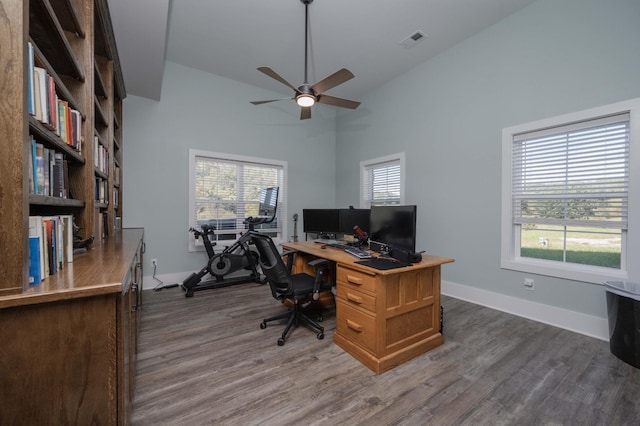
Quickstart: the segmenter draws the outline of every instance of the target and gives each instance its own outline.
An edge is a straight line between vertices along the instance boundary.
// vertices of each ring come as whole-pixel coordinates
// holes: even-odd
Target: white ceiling
[[[269,66],[296,87],[304,81],[304,38],[305,6],[300,0],[108,0],[128,94],[160,100],[163,66],[166,60],[280,93],[285,97],[292,95],[291,89],[255,70],[261,66]],[[309,6],[309,57],[308,82],[313,83],[344,67],[352,71],[355,78],[328,91],[330,95],[357,100],[368,92],[526,6],[535,0],[314,0]],[[417,31],[425,33],[427,37],[410,49],[404,48],[398,43]]]

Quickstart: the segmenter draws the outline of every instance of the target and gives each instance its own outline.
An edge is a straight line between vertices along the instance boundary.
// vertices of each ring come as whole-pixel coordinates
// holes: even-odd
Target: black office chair
[[[280,254],[272,239],[268,236],[254,231],[251,235],[251,239],[260,255],[259,263],[270,287],[273,297],[283,303],[287,300],[292,301],[293,307],[286,312],[263,320],[260,325],[260,329],[265,329],[268,322],[283,319],[287,319],[286,327],[277,342],[279,346],[284,345],[286,337],[292,326],[297,325],[301,320],[317,331],[317,339],[324,339],[324,328],[303,312],[300,308],[306,306],[313,300],[317,300],[321,291],[330,290],[331,284],[322,281],[328,261],[324,259],[315,259],[308,264],[316,268],[316,277],[303,273],[291,274],[295,252],[287,252]],[[283,259],[286,255],[287,261],[286,266]]]

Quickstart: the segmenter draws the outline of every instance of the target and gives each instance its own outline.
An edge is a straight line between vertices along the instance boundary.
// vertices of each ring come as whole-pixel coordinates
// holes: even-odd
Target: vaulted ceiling
[[[109,0],[115,34],[128,94],[160,100],[163,69],[165,60],[280,93],[285,97],[292,94],[285,86],[257,71],[257,67],[268,66],[297,87],[304,81],[304,43],[305,5],[299,0]],[[309,7],[309,83],[313,83],[344,67],[352,71],[355,78],[331,90],[327,94],[356,100],[368,92],[530,4],[535,0],[313,0]],[[417,32],[424,34],[423,39],[409,48],[400,44]]]

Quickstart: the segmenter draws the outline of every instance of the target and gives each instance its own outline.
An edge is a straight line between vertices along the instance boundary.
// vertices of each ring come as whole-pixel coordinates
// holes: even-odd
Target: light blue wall
[[[640,0],[539,0],[528,7],[383,86],[362,99],[362,106],[354,112],[337,115],[336,204],[345,204],[358,196],[358,167],[360,161],[402,151],[406,152],[407,203],[418,205],[418,247],[432,253],[455,258],[456,262],[442,268],[444,280],[601,317],[607,317],[603,286],[537,276],[535,292],[525,291],[522,284],[525,275],[500,269],[501,163],[501,129],[505,127],[616,102],[640,96]]]
[[[314,111],[313,120],[298,121],[299,110],[292,101],[256,106],[249,104],[251,100],[280,98],[282,94],[274,93],[172,63],[166,63],[162,99],[158,102],[135,96],[128,96],[124,101],[123,170],[123,227],[144,226],[146,240],[145,273],[151,273],[150,259],[158,258],[158,274],[178,273],[200,269],[205,264],[206,256],[203,252],[188,253],[188,186],[189,148],[287,161],[289,174],[287,196],[289,202],[287,220],[289,237],[293,232],[293,213],[301,214],[303,207],[333,205],[335,193],[335,114],[330,108]]]
[[[640,0],[539,0],[528,7],[365,96],[359,110],[340,112],[335,119],[331,107],[314,108],[314,118],[300,123],[294,103],[283,102],[255,107],[248,101],[281,97],[280,95],[167,62],[160,103],[129,95],[124,112],[124,226],[145,226],[147,243],[146,272],[150,271],[149,258],[159,258],[159,274],[197,270],[203,265],[204,253],[187,253],[188,203],[188,150],[192,148],[285,160],[289,163],[289,234],[292,215],[306,207],[342,207],[359,203],[359,161],[404,151],[407,159],[407,203],[418,204],[419,217],[418,249],[457,259],[441,270],[446,281],[605,318],[604,290],[601,286],[535,275],[536,291],[523,290],[524,274],[500,269],[501,128],[616,102],[640,96]]]

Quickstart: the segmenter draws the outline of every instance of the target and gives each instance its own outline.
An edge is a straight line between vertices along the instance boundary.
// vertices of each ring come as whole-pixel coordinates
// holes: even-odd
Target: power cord
[[[159,283],[156,286],[153,290],[155,291],[159,291],[163,289],[167,289],[171,288],[178,287],[178,284],[175,284],[163,285],[163,281],[160,280],[156,277],[157,265],[155,261],[152,261],[153,269],[153,274],[152,278]]]

